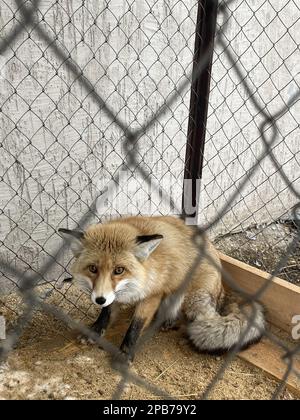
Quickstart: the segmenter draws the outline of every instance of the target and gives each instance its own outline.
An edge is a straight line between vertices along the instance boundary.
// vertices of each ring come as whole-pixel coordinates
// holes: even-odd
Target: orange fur
[[[247,320],[239,309],[223,317],[220,312],[223,306],[224,296],[220,269],[221,265],[217,251],[205,236],[195,238],[195,229],[176,217],[128,217],[110,221],[104,224],[91,225],[86,231],[81,241],[81,248],[71,270],[75,278],[81,275],[90,285],[94,302],[99,296],[106,298],[107,303],[116,302],[136,305],[136,317],[143,318],[146,327],[150,322],[160,306],[164,311],[163,315],[166,320],[175,319],[180,311],[184,312],[187,320],[191,323],[190,334],[192,340],[200,350],[214,351],[229,347],[235,343],[247,324]],[[248,334],[245,344],[258,338],[262,332],[252,328],[250,335]],[[137,241],[137,237],[147,238],[151,235],[163,235],[162,239],[147,240],[141,244]],[[257,318],[262,330],[264,325],[261,308],[257,307],[259,314]],[[124,268],[124,272],[117,275],[113,272],[116,267]],[[91,273],[88,268],[92,265],[97,268],[97,273]],[[219,336],[223,334],[224,344]]]

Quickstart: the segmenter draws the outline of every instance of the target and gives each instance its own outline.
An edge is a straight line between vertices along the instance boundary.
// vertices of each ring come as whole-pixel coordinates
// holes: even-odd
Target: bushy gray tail
[[[264,333],[265,327],[264,309],[259,303],[255,303],[239,306],[236,302],[226,306],[222,316],[216,311],[208,317],[201,315],[197,316],[188,326],[187,332],[190,339],[199,351],[212,354],[222,354],[229,351],[239,343],[239,350],[244,349],[250,345],[259,341],[262,337]]]

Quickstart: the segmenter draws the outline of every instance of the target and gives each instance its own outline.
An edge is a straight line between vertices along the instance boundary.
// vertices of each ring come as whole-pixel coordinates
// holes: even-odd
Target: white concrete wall
[[[26,30],[1,57],[0,101],[1,147],[0,174],[0,240],[4,242],[0,247],[1,258],[17,267],[26,270],[30,264],[37,272],[61,242],[55,231],[60,226],[75,226],[101,189],[108,184],[125,159],[122,132],[95,103],[64,65],[33,30],[29,39]],[[59,46],[67,51],[120,119],[133,128],[138,128],[151,117],[191,69],[197,4],[196,0],[168,0],[128,2],[124,0],[102,1],[74,1],[42,1],[38,17],[46,22],[41,24],[51,37],[57,37]],[[262,148],[257,126],[261,120],[247,99],[247,95],[221,49],[217,45],[215,57],[201,200],[201,221],[210,221],[238,187],[240,180],[251,167]],[[300,14],[291,1],[279,14],[281,20],[291,27],[289,34],[284,35],[283,25],[275,13],[287,4],[284,0],[272,1],[272,7],[257,0],[252,2],[253,9],[258,10],[256,19],[245,2],[238,0],[231,6],[235,11],[226,32],[235,53],[242,56],[240,61],[251,87],[271,112],[275,112],[294,92],[299,81],[299,49],[290,36],[299,44],[299,22],[292,26]],[[189,102],[188,88],[167,113],[156,122],[139,141],[138,159],[167,190],[172,185],[176,205],[180,206]],[[239,227],[270,220],[288,212],[295,201],[267,159],[212,233],[217,234]],[[292,181],[299,175],[298,128],[299,110],[297,105],[280,121],[280,137],[274,153]],[[167,213],[171,210],[155,195],[150,197],[154,208],[149,210],[148,187],[135,170],[129,181],[122,177],[121,205],[126,197],[125,187],[129,189],[130,207],[124,212]],[[7,36],[17,22],[12,17],[15,6],[12,0],[1,3],[0,14],[1,38]],[[60,277],[70,257],[66,253],[45,278],[51,281]],[[103,207],[106,216],[115,204],[105,202]],[[276,50],[268,51],[279,38]],[[7,282],[5,277],[1,284],[2,292]],[[136,181],[141,187],[134,193]]]

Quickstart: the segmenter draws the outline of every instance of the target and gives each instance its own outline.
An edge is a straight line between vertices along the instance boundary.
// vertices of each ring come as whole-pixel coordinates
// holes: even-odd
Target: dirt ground
[[[296,226],[291,222],[279,222],[266,226],[252,227],[242,232],[238,232],[234,234],[224,235],[215,240],[216,247],[226,254],[269,273],[273,273],[279,263],[281,258],[285,256],[289,246],[295,238],[297,234]],[[292,283],[300,285],[300,241],[297,245],[284,265],[280,267],[277,276],[282,278]]]
[[[43,312],[37,311],[22,337],[17,348],[10,353],[7,363],[0,367],[0,399],[111,399],[120,378],[110,366],[111,358],[107,353],[93,345],[79,344],[75,333],[70,331],[66,325],[52,316]],[[137,356],[134,365],[134,371],[150,383],[169,393],[173,397],[179,399],[200,399],[209,383],[215,376],[224,361],[224,357],[215,357],[198,354],[184,338],[181,331],[159,332],[148,342],[143,347]],[[210,399],[270,399],[278,384],[261,371],[238,359],[233,361],[215,387],[209,395]],[[109,331],[108,340],[119,345],[130,318],[130,313],[126,311],[121,313],[120,322]],[[132,385],[122,397],[126,399],[156,399],[156,395],[143,387]],[[14,295],[10,295],[5,304],[17,308],[21,300]],[[84,309],[88,302],[76,295],[77,291],[72,289],[69,296],[73,295]],[[61,301],[59,293],[55,291],[47,301],[54,304]],[[295,399],[289,391],[284,390],[280,399]],[[13,322],[14,313],[5,308],[2,313]],[[68,305],[64,299],[63,309],[70,313],[72,305]],[[80,319],[79,310],[73,317]]]

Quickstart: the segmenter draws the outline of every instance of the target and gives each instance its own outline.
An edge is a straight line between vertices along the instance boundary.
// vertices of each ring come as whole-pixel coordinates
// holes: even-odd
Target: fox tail
[[[265,330],[265,324],[264,309],[261,304],[254,302],[250,304],[239,304],[235,302],[224,306],[220,314],[215,307],[211,306],[207,312],[200,311],[201,315],[197,315],[195,319],[188,324],[187,331],[188,336],[197,349],[201,352],[213,354],[222,354],[229,351],[238,345],[238,350],[244,349],[251,345],[261,340]]]

